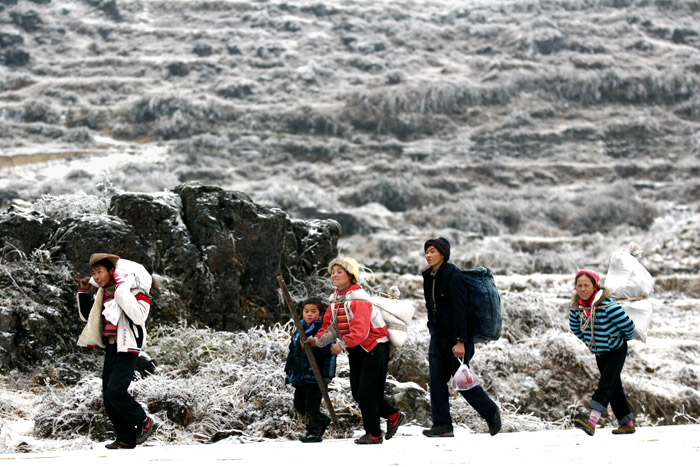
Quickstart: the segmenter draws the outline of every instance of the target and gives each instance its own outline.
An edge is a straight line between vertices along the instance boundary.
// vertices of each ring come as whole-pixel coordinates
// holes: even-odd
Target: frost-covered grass
[[[246,332],[232,333],[192,328],[158,327],[150,335],[148,353],[157,366],[155,371],[137,379],[130,387],[135,396],[157,420],[159,425],[157,438],[165,442],[206,442],[233,436],[248,438],[296,438],[304,429],[293,408],[293,388],[285,384],[284,364],[292,328],[290,324],[269,329],[254,328]],[[49,437],[69,437],[77,433],[90,435],[97,439],[105,438],[109,434],[101,408],[101,380],[93,375],[85,375],[78,384],[62,391],[50,389],[42,402],[42,407],[34,422],[37,435]],[[347,400],[342,394],[334,399],[338,413],[349,412],[343,408]],[[350,426],[346,415],[342,428],[330,428],[336,436],[343,435]],[[94,358],[101,359],[101,354],[97,351]]]

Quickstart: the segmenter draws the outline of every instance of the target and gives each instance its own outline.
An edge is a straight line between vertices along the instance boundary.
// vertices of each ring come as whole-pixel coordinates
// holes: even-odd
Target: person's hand
[[[307,344],[314,348],[315,344],[315,338],[311,337],[307,337],[307,339],[301,343],[303,348],[303,344]]]
[[[465,355],[465,352],[464,343],[460,341],[455,344],[455,345],[452,349],[452,351],[453,355],[457,358],[463,359]]]
[[[112,275],[116,285],[118,286],[122,284],[124,281],[126,277],[126,275],[120,274],[117,273],[116,270],[115,271]]]
[[[330,351],[334,354],[339,355],[342,351],[343,350],[341,346],[337,343],[336,343],[332,345]]]
[[[76,273],[75,277],[73,279],[77,284],[79,289],[84,290],[89,289],[89,284],[90,276],[85,277],[81,277],[80,273]]]

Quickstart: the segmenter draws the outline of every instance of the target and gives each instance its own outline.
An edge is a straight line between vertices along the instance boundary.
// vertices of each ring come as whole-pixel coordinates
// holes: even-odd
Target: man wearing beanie
[[[460,365],[459,358],[468,364],[474,354],[474,344],[468,329],[468,290],[466,282],[460,270],[453,264],[448,262],[451,248],[449,241],[443,237],[428,240],[424,245],[425,257],[429,267],[422,273],[424,281],[424,293],[428,315],[428,327],[430,331],[429,360],[431,406],[433,427],[422,432],[429,437],[454,437],[449,405],[449,393],[447,384]],[[500,412],[497,405],[491,400],[482,387],[478,385],[468,391],[458,391],[465,399],[486,421],[491,435],[497,434],[501,427]]]

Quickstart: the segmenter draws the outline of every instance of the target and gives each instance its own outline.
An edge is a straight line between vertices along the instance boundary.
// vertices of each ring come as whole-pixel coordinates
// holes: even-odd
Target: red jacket
[[[335,319],[339,291],[335,290],[330,297],[330,304],[324,315],[322,327],[315,336],[317,346],[321,347],[331,343],[334,339],[338,339],[338,343],[344,349],[360,346],[369,353],[378,343],[389,341],[387,327],[379,311],[373,308],[369,300],[369,296],[358,284],[353,284],[345,293],[345,309],[348,316],[350,332],[342,337],[337,329]]]

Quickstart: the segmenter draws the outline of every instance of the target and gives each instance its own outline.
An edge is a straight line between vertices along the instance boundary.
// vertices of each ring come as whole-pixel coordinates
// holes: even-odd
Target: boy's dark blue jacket
[[[299,333],[296,331],[291,340],[289,347],[289,353],[286,360],[285,371],[288,377],[288,382],[296,387],[301,386],[318,386],[304,349],[302,349],[300,344]],[[335,376],[336,366],[336,355],[330,351],[331,344],[321,348],[313,348],[313,353],[322,376],[327,383]],[[301,323],[305,332],[308,337],[315,336],[322,326],[322,320],[319,319],[309,324],[302,320]]]

